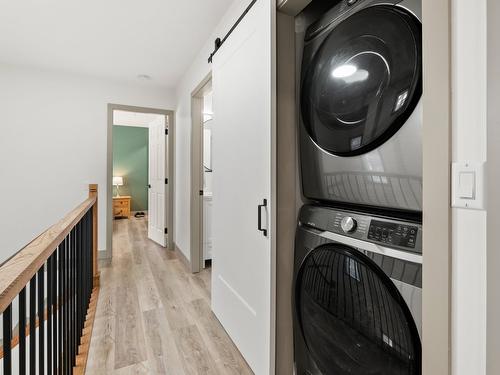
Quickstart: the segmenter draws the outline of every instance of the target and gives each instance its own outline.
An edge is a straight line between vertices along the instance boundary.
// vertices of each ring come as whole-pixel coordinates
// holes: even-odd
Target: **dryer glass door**
[[[421,78],[422,49],[421,44],[421,24],[417,18],[402,8],[382,5],[370,7],[352,15],[332,29],[317,50],[313,58],[306,66],[302,76],[301,99],[301,108],[302,120],[311,138],[323,149],[333,154],[341,156],[352,156],[362,154],[376,148],[394,135],[406,121],[414,110],[420,98],[422,89]]]
[[[311,251],[304,261],[298,275],[296,285],[296,311],[304,340],[311,357],[322,374],[345,375],[349,374],[364,375],[373,374],[396,375],[420,375],[421,367],[421,351],[420,340],[415,323],[407,306],[394,284],[372,260],[355,249],[339,244],[325,244]]]

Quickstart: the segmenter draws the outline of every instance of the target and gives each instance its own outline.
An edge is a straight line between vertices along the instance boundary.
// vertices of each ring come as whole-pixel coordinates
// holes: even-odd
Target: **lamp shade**
[[[123,184],[123,177],[119,176],[114,176],[112,181],[113,185],[118,186],[122,186]]]

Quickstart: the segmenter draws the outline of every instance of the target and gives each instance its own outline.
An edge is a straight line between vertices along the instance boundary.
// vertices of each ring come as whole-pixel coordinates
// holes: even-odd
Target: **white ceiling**
[[[174,88],[220,19],[232,0],[25,0],[0,0],[0,62],[79,73],[122,81]],[[141,73],[152,77],[151,81],[142,81],[137,78]]]

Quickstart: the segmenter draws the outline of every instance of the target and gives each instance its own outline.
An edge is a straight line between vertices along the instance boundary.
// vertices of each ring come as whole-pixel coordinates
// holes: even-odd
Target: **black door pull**
[[[267,206],[267,199],[263,199],[263,204],[258,205],[258,230],[264,233],[262,234],[267,237],[267,229],[262,228],[262,213],[261,215],[262,208],[268,207]]]

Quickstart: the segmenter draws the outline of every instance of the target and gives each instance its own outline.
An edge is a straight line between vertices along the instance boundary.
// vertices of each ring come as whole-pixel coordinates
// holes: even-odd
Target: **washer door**
[[[348,375],[403,375],[421,375],[421,344],[415,323],[407,306],[393,283],[371,259],[353,248],[338,244],[325,244],[311,251],[305,259],[297,275],[295,306],[300,328],[310,356],[322,374]]]
[[[310,136],[318,146],[331,153],[340,156],[352,156],[365,153],[377,147],[394,135],[410,116],[420,99],[422,90],[422,77],[421,24],[415,16],[400,7],[382,5],[367,8],[349,17],[334,28],[319,47],[314,57],[303,74],[301,93],[301,110],[303,123]]]

